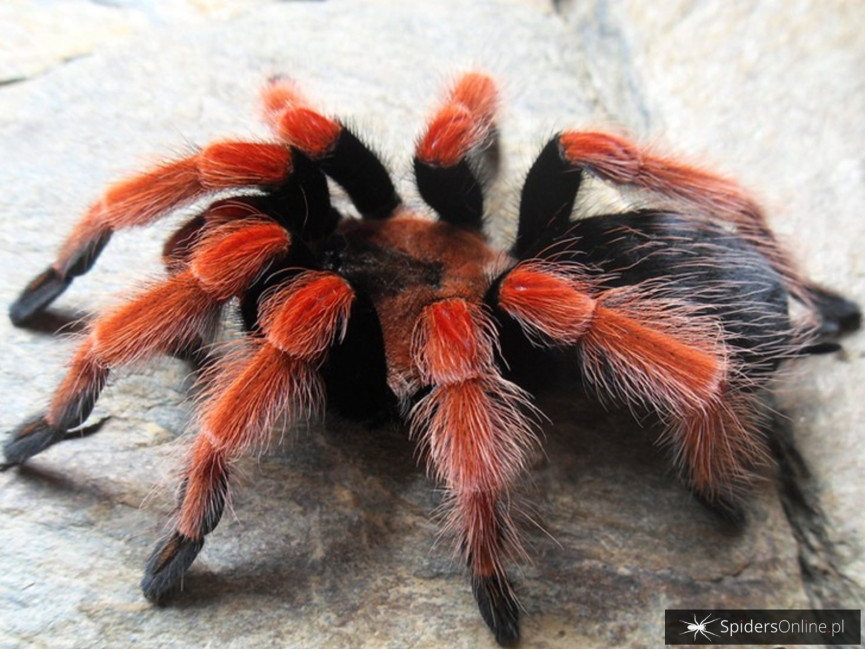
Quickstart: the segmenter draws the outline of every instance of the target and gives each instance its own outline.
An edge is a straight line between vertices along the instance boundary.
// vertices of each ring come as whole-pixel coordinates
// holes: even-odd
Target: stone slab
[[[218,17],[148,23],[127,38],[91,45],[88,56],[16,73],[18,81],[1,87],[0,302],[9,303],[32,275],[42,269],[77,217],[109,181],[213,138],[264,136],[256,119],[255,92],[264,78],[278,72],[297,77],[309,94],[346,117],[385,154],[405,196],[411,197],[410,150],[437,93],[453,71],[480,65],[502,81],[505,173],[490,204],[494,237],[503,244],[513,235],[518,182],[547,138],[558,128],[619,124],[740,177],[767,199],[776,224],[815,276],[865,301],[860,255],[865,233],[857,214],[865,191],[861,151],[863,88],[855,63],[862,60],[862,11],[805,3],[788,13],[784,2],[766,2],[755,12],[709,11],[684,2],[649,10],[639,4],[518,2],[273,3]],[[0,610],[0,647],[218,646],[493,647],[463,577],[430,519],[438,501],[400,428],[368,430],[331,417],[324,426],[293,434],[273,453],[246,461],[233,505],[170,607],[152,608],[138,591],[141,567],[172,505],[173,474],[189,417],[189,369],[180,361],[169,360],[113,379],[94,416],[112,416],[99,435],[55,447],[23,469],[0,474]],[[546,430],[547,461],[539,457],[526,489],[541,528],[527,531],[533,561],[518,574],[526,647],[659,647],[663,608],[678,606],[807,607],[813,594],[801,572],[802,544],[784,508],[783,492],[770,480],[756,486],[745,530],[735,534],[703,508],[678,484],[651,438],[621,413],[599,411],[565,389],[538,402],[553,421]],[[862,585],[862,452],[857,445],[861,423],[862,335],[850,339],[843,359],[810,359],[784,390],[799,448],[809,465],[842,575]],[[2,430],[10,429],[42,404],[59,379],[74,342],[55,327],[114,303],[119,293],[159,272],[158,252],[169,224],[116,236],[95,270],[65,294],[43,331],[16,329],[0,320]]]

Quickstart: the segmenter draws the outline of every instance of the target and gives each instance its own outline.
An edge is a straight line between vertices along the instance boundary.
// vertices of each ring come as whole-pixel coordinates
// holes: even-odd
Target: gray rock
[[[161,158],[220,137],[266,135],[256,118],[256,92],[262,80],[278,71],[293,76],[326,108],[346,117],[388,158],[404,196],[415,197],[409,168],[414,140],[451,71],[477,66],[493,72],[503,86],[504,173],[490,206],[495,239],[504,244],[513,234],[519,181],[546,138],[557,128],[623,124],[643,138],[664,140],[664,148],[709,162],[756,188],[809,274],[865,302],[860,251],[865,234],[856,210],[865,197],[863,156],[862,11],[769,2],[752,11],[677,3],[647,9],[640,3],[559,3],[557,11],[538,0],[385,4],[368,2],[256,4],[247,11],[173,23],[169,17],[140,26],[136,36],[90,47],[90,55],[55,67],[21,68],[0,91],[2,300],[6,304],[45,265],[76,219],[107,183]],[[439,500],[398,426],[370,430],[329,416],[324,425],[293,433],[268,455],[246,460],[232,506],[169,607],[152,608],[138,591],[141,568],[172,506],[176,463],[190,414],[188,366],[173,359],[113,378],[93,417],[111,416],[100,434],[60,445],[0,478],[0,647],[196,647],[200,646],[493,647],[462,574],[430,518]],[[843,358],[806,359],[782,385],[782,401],[793,427],[785,439],[785,475],[756,484],[745,529],[736,534],[695,501],[673,476],[650,431],[575,398],[566,388],[538,401],[553,421],[545,431],[547,460],[538,460],[525,486],[538,526],[526,531],[533,562],[518,572],[525,647],[660,646],[663,608],[862,606],[863,460],[860,446],[863,339],[849,339]],[[45,403],[75,342],[49,331],[16,329],[0,320],[2,429],[7,431]],[[93,270],[56,303],[56,312],[74,318],[92,314],[159,269],[158,252],[174,216],[154,228],[118,234]],[[813,512],[791,507],[791,489],[798,489]],[[112,8],[121,23],[139,9]]]

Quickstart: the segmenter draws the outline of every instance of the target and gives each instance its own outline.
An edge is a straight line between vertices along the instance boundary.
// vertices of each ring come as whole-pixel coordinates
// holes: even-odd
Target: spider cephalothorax
[[[736,183],[640,149],[623,138],[603,133],[565,132],[551,139],[529,171],[522,193],[516,242],[509,252],[493,250],[482,235],[483,188],[495,174],[497,156],[496,89],[489,77],[471,72],[454,84],[417,145],[413,168],[420,193],[439,216],[427,220],[403,205],[382,163],[343,124],[310,108],[288,80],[272,79],[264,93],[265,114],[277,138],[272,142],[221,142],[110,187],[78,223],[53,265],[31,282],[9,312],[21,324],[42,310],[91,266],[114,230],[149,223],[182,205],[202,202],[217,193],[258,187],[260,194],[219,199],[181,227],[165,244],[166,279],[95,319],[46,411],[18,427],[4,446],[7,465],[19,464],[60,440],[87,419],[111,369],[160,354],[195,351],[212,340],[226,306],[236,299],[246,330],[246,350],[212,362],[172,526],[151,555],[141,587],[154,602],[179,583],[223,513],[233,461],[243,450],[264,446],[278,416],[302,422],[328,404],[360,417],[392,412],[402,416],[445,494],[446,524],[467,564],[481,614],[502,645],[518,639],[518,607],[507,573],[507,561],[519,556],[518,534],[509,510],[510,493],[536,444],[536,412],[526,388],[553,362],[572,365],[590,394],[659,418],[685,481],[705,501],[732,509],[752,465],[765,454],[758,427],[759,399],[780,362],[799,354],[836,348],[817,337],[859,324],[856,306],[803,280],[769,231],[759,207]],[[661,201],[667,207],[573,219],[575,200],[586,173]],[[361,218],[346,218],[331,206],[326,177],[343,186]],[[801,322],[788,315],[793,301],[804,307]]]

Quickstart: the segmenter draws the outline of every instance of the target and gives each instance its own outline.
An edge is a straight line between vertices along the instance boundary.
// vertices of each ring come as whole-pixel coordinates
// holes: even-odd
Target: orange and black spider
[[[114,230],[148,224],[177,208],[234,190],[258,188],[261,195],[215,200],[171,236],[163,249],[167,278],[95,319],[46,411],[19,426],[4,445],[7,466],[23,463],[85,422],[112,369],[165,353],[190,352],[211,341],[229,304],[238,304],[245,327],[245,351],[214,362],[197,422],[200,430],[189,448],[175,516],[146,565],[142,589],[154,603],[177,585],[223,514],[234,459],[243,451],[263,447],[278,416],[304,422],[327,405],[362,418],[393,412],[405,420],[433,475],[445,487],[446,525],[466,563],[481,615],[503,646],[519,639],[519,608],[506,568],[521,552],[509,496],[537,442],[532,394],[554,363],[575,368],[585,388],[600,399],[659,417],[684,480],[702,500],[735,512],[752,466],[766,455],[760,426],[761,398],[780,363],[797,355],[838,349],[826,338],[859,325],[857,306],[803,279],[768,228],[762,210],[736,183],[639,148],[621,137],[597,132],[564,132],[547,143],[529,172],[522,190],[516,240],[509,252],[493,249],[483,236],[484,189],[495,175],[497,158],[496,87],[489,77],[469,72],[454,84],[417,145],[413,166],[419,192],[439,216],[431,221],[403,204],[381,162],[344,124],[311,108],[289,80],[273,79],[264,90],[264,113],[276,136],[272,142],[223,141],[110,187],[81,219],[51,266],[31,283],[9,310],[18,325],[43,310],[92,265]],[[649,208],[574,219],[575,201],[587,175],[643,194]],[[327,177],[343,187],[360,216],[349,219],[331,206]],[[789,315],[795,301],[804,318]]]

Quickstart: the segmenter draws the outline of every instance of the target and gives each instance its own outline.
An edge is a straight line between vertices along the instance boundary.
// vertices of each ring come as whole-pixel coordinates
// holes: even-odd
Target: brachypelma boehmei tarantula
[[[147,598],[156,602],[179,583],[223,513],[233,461],[244,450],[264,447],[278,416],[304,422],[327,404],[359,417],[390,410],[404,417],[434,476],[445,487],[446,525],[466,563],[481,614],[501,645],[518,639],[518,607],[505,565],[521,553],[508,497],[537,441],[534,408],[523,378],[565,357],[596,397],[660,418],[684,480],[699,497],[723,507],[734,507],[750,467],[765,454],[758,423],[758,400],[781,361],[805,353],[836,349],[818,337],[859,324],[856,306],[802,279],[767,227],[762,210],[736,183],[640,149],[622,137],[596,132],[564,132],[549,141],[529,171],[522,192],[516,241],[508,253],[490,248],[483,235],[483,187],[496,175],[496,87],[487,76],[469,72],[455,83],[417,145],[413,166],[420,194],[439,215],[434,222],[404,206],[382,164],[343,124],[312,109],[287,79],[273,79],[264,90],[264,113],[276,136],[273,142],[224,141],[111,186],[78,223],[53,265],[31,282],[9,311],[16,325],[34,317],[90,268],[115,229],[149,224],[178,207],[227,191],[258,188],[262,195],[218,199],[176,231],[165,244],[166,279],[95,319],[46,411],[18,426],[4,446],[7,465],[21,464],[85,422],[112,369],[165,353],[190,352],[211,341],[227,304],[237,297],[246,332],[246,352],[215,362],[187,459],[171,531],[159,542],[146,566],[142,587]],[[587,175],[661,199],[668,207],[573,219],[575,199]],[[347,218],[331,206],[326,177],[342,186],[362,218]],[[793,321],[788,312],[793,301],[810,317]]]

